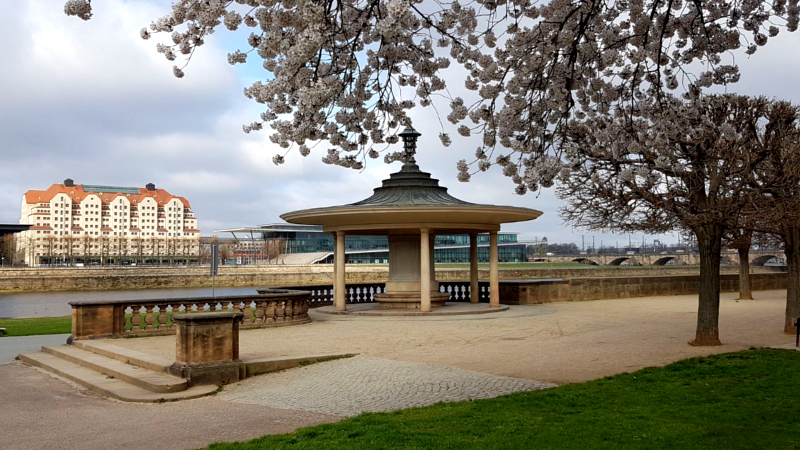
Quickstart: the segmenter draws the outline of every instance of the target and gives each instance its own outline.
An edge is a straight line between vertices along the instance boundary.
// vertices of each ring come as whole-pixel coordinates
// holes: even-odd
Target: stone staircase
[[[44,369],[75,382],[96,393],[123,401],[136,402],[154,402],[190,399],[210,394],[219,388],[215,385],[190,386],[188,380],[169,375],[169,368],[171,361],[99,341],[75,341],[73,345],[46,346],[39,352],[20,354],[19,359],[24,363]]]

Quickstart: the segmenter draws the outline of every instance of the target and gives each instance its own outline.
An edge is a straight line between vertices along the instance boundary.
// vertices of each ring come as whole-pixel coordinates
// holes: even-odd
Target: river
[[[212,297],[211,288],[179,288],[175,289],[110,290],[102,291],[71,291],[0,294],[0,318],[66,316],[71,314],[71,308],[68,302],[83,300],[110,299],[135,299],[197,297]],[[216,287],[215,296],[251,294],[255,293],[256,287]]]

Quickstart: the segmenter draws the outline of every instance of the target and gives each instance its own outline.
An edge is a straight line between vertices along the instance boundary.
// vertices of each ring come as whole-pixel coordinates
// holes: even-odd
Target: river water
[[[212,297],[212,289],[208,288],[149,289],[137,290],[79,291],[0,294],[0,318],[66,316],[71,314],[71,308],[68,302],[81,300],[122,299],[176,298],[187,297]],[[216,287],[215,296],[254,294],[257,287]]]

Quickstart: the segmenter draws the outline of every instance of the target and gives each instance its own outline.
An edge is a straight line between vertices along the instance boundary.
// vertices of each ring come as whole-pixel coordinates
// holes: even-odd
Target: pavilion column
[[[499,299],[499,285],[498,262],[499,257],[498,250],[497,231],[491,231],[490,234],[490,307],[497,308],[500,306]]]
[[[470,303],[479,303],[478,265],[477,235],[478,233],[470,233],[469,238],[470,236]]]
[[[431,259],[430,236],[428,228],[420,228],[420,290],[421,297],[420,312],[431,312]]]
[[[346,311],[346,299],[345,292],[346,288],[345,273],[345,231],[337,231],[335,238],[335,246],[334,257],[335,261],[334,266],[334,273],[335,277],[334,284],[334,306],[337,311]]]

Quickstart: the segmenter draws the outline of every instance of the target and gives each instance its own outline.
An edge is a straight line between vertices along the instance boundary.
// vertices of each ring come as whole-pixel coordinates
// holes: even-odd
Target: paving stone
[[[344,416],[352,416],[364,412],[383,412],[438,403],[493,397],[523,391],[542,389],[554,386],[553,384],[499,376],[431,364],[399,361],[366,356],[357,357],[321,363],[277,373],[258,376],[225,388],[218,398],[234,402]]]

